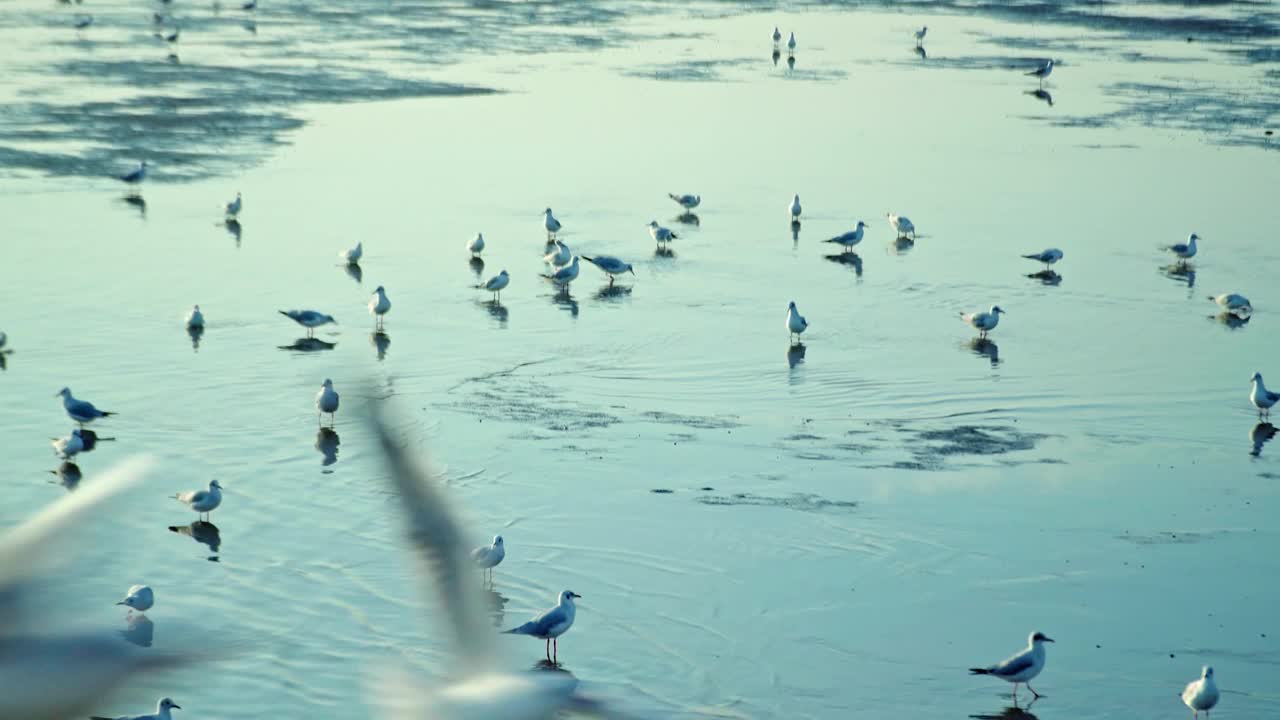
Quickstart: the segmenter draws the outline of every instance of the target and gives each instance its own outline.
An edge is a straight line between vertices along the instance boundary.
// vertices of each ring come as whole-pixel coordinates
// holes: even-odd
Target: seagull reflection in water
[[[980,714],[970,715],[971,720],[1038,720],[1037,716],[1029,712],[1030,707],[1034,704],[1035,699],[1024,709],[1015,705],[1004,708],[999,714]]]
[[[128,642],[141,647],[151,647],[154,639],[154,623],[143,613],[126,615],[126,629],[120,631],[121,637]]]
[[[1238,315],[1229,311],[1225,311],[1215,315],[1208,316],[1210,320],[1215,320],[1230,329],[1235,330],[1243,329],[1250,321],[1252,315]]]
[[[999,352],[999,348],[997,344],[988,338],[972,338],[967,344],[968,348],[976,355],[989,359],[990,363],[993,368],[1000,364]]]
[[[1194,267],[1183,263],[1179,263],[1162,267],[1161,272],[1163,275],[1179,283],[1185,283],[1189,290],[1194,288],[1195,284],[1196,274]]]
[[[677,216],[673,220],[674,222],[686,225],[690,225],[696,227],[700,227],[700,217],[695,213],[691,212],[687,212]]]
[[[346,274],[359,284],[362,283],[363,275],[363,271],[361,267],[358,263],[343,264]]]
[[[224,227],[228,234],[232,236],[236,244],[236,247],[240,247],[242,236],[242,226],[240,222],[233,218],[234,219],[229,219],[224,222]]]
[[[923,60],[928,60],[927,52],[922,45],[917,45],[914,49],[914,53]]]
[[[797,219],[793,219],[790,224],[790,227],[793,243],[798,243],[799,236],[801,229],[801,222]]]
[[[204,326],[191,326],[186,329],[192,344],[193,352],[198,352],[201,339],[204,333]]]
[[[1061,284],[1063,277],[1053,270],[1046,269],[1037,272],[1028,274],[1026,277],[1040,281],[1042,285],[1051,286],[1057,286]]]
[[[789,368],[794,369],[798,366],[804,363],[806,352],[806,347],[803,343],[799,343],[790,346],[787,352],[787,357]]]
[[[477,279],[480,280],[485,267],[485,264],[482,258],[478,256],[473,256],[469,259],[468,263],[471,270]]]
[[[199,520],[189,525],[183,526],[168,526],[170,531],[193,538],[197,542],[206,545],[214,553],[219,553],[221,542],[220,532],[217,526],[207,521]],[[217,563],[216,555],[208,559]]]
[[[82,479],[82,472],[78,465],[69,461],[65,461],[56,469],[49,472],[54,475],[59,479],[55,484],[60,485],[70,492],[75,490],[78,486]]]
[[[1054,104],[1053,97],[1047,90],[1039,89],[1026,91],[1025,94],[1047,103],[1051,108]]]
[[[491,616],[495,627],[502,627],[505,613],[505,608],[509,601],[509,599],[494,589],[490,588],[486,588],[482,591],[485,595]]]
[[[1269,422],[1260,422],[1251,429],[1250,434],[1250,439],[1252,448],[1249,454],[1254,457],[1260,457],[1264,445],[1273,439],[1277,433],[1277,428]]]
[[[856,252],[843,252],[842,253],[830,254],[823,256],[827,260],[842,265],[850,267],[855,271],[855,275],[860,278],[863,273],[863,260]]]
[[[279,349],[289,351],[312,352],[332,350],[336,347],[336,343],[327,342],[315,337],[305,337],[298,339],[290,345],[277,346]]]
[[[140,195],[135,194],[131,194],[123,197],[121,201],[133,207],[138,211],[141,218],[146,219],[147,204],[144,198]]]
[[[774,65],[776,66],[781,58],[781,54],[779,49],[775,48],[772,52],[771,57]]]
[[[578,317],[579,311],[579,303],[570,294],[566,286],[552,296],[552,303],[569,312],[572,317]]]
[[[899,237],[890,243],[889,248],[892,253],[898,255],[906,255],[915,245],[915,241],[907,237]]]
[[[323,455],[322,466],[326,467],[337,463],[338,448],[340,443],[340,437],[333,428],[320,428],[317,434],[315,445],[315,449]]]
[[[505,327],[509,318],[509,311],[499,300],[484,300],[477,303],[485,309],[487,313],[503,327]]]
[[[383,331],[376,331],[370,335],[370,342],[376,351],[376,358],[379,362],[384,360],[388,349],[391,342],[388,334]]]
[[[604,301],[618,301],[629,297],[632,292],[632,287],[628,286],[612,284],[607,284],[599,289],[595,294],[596,299]]]

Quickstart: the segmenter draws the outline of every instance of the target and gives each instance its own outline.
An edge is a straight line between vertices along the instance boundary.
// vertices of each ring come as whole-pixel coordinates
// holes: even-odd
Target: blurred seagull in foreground
[[[362,240],[357,245],[340,253],[339,258],[349,265],[354,265],[358,264],[363,255]]]
[[[984,312],[964,313],[959,313],[962,319],[980,332],[979,338],[986,338],[989,331],[993,330],[998,325],[999,319],[999,315],[1005,312],[998,306],[992,306],[989,311]]]
[[[70,418],[82,426],[100,418],[117,414],[110,411],[102,411],[96,408],[92,403],[74,398],[69,388],[65,387],[56,394],[62,397],[64,408]]]
[[[1039,253],[1022,255],[1023,258],[1037,261],[1045,264],[1046,271],[1051,266],[1063,258],[1063,253],[1060,249],[1054,248],[1049,248]]]
[[[115,604],[122,605],[141,612],[148,610],[154,605],[154,594],[151,588],[145,585],[134,585],[129,588],[124,599]]]
[[[288,311],[280,310],[279,313],[287,317],[307,329],[308,332],[307,337],[313,337],[315,328],[327,324],[332,323],[336,324],[336,320],[332,316],[312,310],[290,310]]]
[[[159,699],[156,712],[152,714],[110,717],[98,716],[91,716],[90,720],[172,720],[170,712],[173,709],[181,709],[181,707],[168,697]]]
[[[197,661],[196,655],[138,648],[107,632],[75,632],[45,633],[40,628],[61,628],[74,623],[74,618],[53,616],[41,595],[44,583],[36,573],[49,570],[52,559],[90,551],[91,545],[77,545],[73,553],[66,540],[85,525],[108,521],[114,515],[110,503],[141,480],[151,463],[135,457],[43,509],[0,537],[0,607],[6,620],[0,626],[0,718],[7,720],[59,720],[86,716],[103,698],[132,680],[162,670]]]
[[[1253,405],[1258,409],[1260,418],[1265,417],[1269,417],[1270,409],[1278,402],[1280,402],[1280,393],[1272,392],[1267,389],[1259,372],[1255,372],[1252,378],[1252,387],[1250,398]]]
[[[544,212],[544,227],[548,235],[548,241],[555,239],[556,235],[563,225],[553,215],[552,209],[547,207]]]
[[[850,251],[863,240],[864,234],[864,229],[868,225],[861,220],[857,222],[855,229],[824,241],[830,243],[834,243],[842,245],[845,251]]]
[[[499,300],[501,291],[507,287],[509,283],[509,277],[508,272],[504,269],[497,275],[491,278],[484,283],[475,286],[478,289],[484,289],[490,292],[494,293],[494,301]]]
[[[700,205],[700,195],[692,195],[688,194],[680,195],[672,193],[668,193],[669,197],[687,211],[692,210]]]
[[[591,257],[583,255],[581,257],[596,266],[607,274],[612,285],[616,275],[628,272],[634,275],[634,271],[632,265],[612,256],[601,256]]]
[[[442,618],[458,659],[441,665],[452,670],[451,676],[433,687],[391,661],[369,674],[369,691],[380,718],[431,718],[437,720],[552,720],[567,710],[599,717],[622,718],[626,715],[578,692],[578,681],[567,672],[509,672],[500,669],[492,650],[493,637],[486,626],[487,609],[479,587],[471,579],[475,568],[462,539],[467,535],[454,513],[439,477],[423,462],[409,453],[391,430],[384,408],[376,400],[371,407],[371,425],[406,522],[406,541],[414,553],[423,588],[432,591],[439,601]]]
[[[1044,669],[1046,658],[1043,642],[1055,642],[1040,632],[1034,632],[1029,636],[1027,648],[999,663],[986,667],[969,669],[971,674],[980,675],[990,675],[1014,684],[1013,696],[1016,700],[1018,684],[1025,684],[1037,699],[1041,696],[1028,684]]]
[[[1044,80],[1050,76],[1053,70],[1054,64],[1054,60],[1050,59],[1041,66],[1030,72],[1026,73],[1026,75],[1036,77],[1039,79],[1041,88],[1043,88]]]
[[[1212,666],[1203,666],[1201,678],[1188,684],[1182,693],[1181,697],[1184,703],[1188,708],[1193,710],[1193,718],[1198,718],[1199,711],[1204,711],[1208,718],[1210,710],[1217,704],[1219,697],[1219,692],[1214,679],[1214,672]]]
[[[1224,309],[1234,314],[1241,315],[1246,315],[1252,313],[1252,307],[1249,299],[1241,295],[1234,293],[1222,294],[1216,296],[1210,295],[1208,298]]]

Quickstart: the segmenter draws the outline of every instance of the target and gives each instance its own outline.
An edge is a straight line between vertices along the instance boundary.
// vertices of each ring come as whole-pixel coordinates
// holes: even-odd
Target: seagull
[[[914,32],[914,35],[917,42],[917,47],[921,46],[923,40],[928,30],[927,26],[922,26],[921,29]]]
[[[189,329],[202,329],[205,324],[204,317],[198,305],[194,305],[192,309],[185,318],[186,326]]]
[[[1203,666],[1201,678],[1188,684],[1181,695],[1182,700],[1187,707],[1193,710],[1193,717],[1198,718],[1199,711],[1205,711],[1207,718],[1210,710],[1217,704],[1219,697],[1219,692],[1214,679],[1214,672],[1212,666]]]
[[[381,330],[383,326],[385,314],[391,309],[391,303],[387,297],[383,286],[378,286],[375,291],[368,304],[370,314],[375,315],[376,325],[376,329]]]
[[[862,241],[864,236],[864,228],[868,225],[861,220],[858,221],[854,230],[829,239],[824,242],[841,244],[847,252]]]
[[[174,709],[181,709],[182,708],[169,698],[166,697],[159,700],[156,712],[152,714],[129,716],[120,716],[112,718],[101,716],[91,716],[90,720],[171,720],[171,716],[170,711]]]
[[[609,276],[610,284],[614,282],[615,276],[627,272],[629,272],[634,275],[634,271],[632,265],[624,262],[617,258],[609,256],[601,256],[591,257],[583,255],[582,258],[593,264],[603,271]]]
[[[226,204],[225,209],[225,214],[228,219],[236,219],[242,208],[242,197],[240,192],[237,192],[234,200]],[[174,37],[176,38],[176,33]]]
[[[490,579],[492,569],[502,562],[505,556],[504,539],[499,535],[494,537],[491,545],[483,545],[474,549],[471,553],[471,558],[475,565],[489,573]]]
[[[1037,77],[1040,82],[1040,87],[1043,88],[1043,83],[1052,73],[1054,65],[1054,61],[1050,59],[1041,66],[1030,72],[1025,75]]]
[[[778,27],[776,25],[772,34],[772,39],[775,46],[780,44],[782,36]]]
[[[680,195],[672,193],[668,193],[669,197],[687,211],[690,211],[699,206],[701,201],[700,195],[692,195],[688,194]]]
[[[1280,393],[1272,392],[1267,389],[1264,384],[1263,379],[1259,372],[1255,372],[1252,377],[1253,387],[1250,395],[1250,399],[1259,412],[1259,417],[1269,417],[1270,409],[1278,402],[1280,402]]]
[[[548,239],[551,240],[555,238],[562,225],[554,216],[551,208],[545,208],[544,227],[548,234]]]
[[[1208,298],[1233,314],[1248,314],[1252,312],[1251,302],[1244,296],[1234,293],[1222,294],[1215,296],[1210,295]]]
[[[357,245],[340,253],[339,256],[347,265],[354,265],[358,264],[363,255],[362,240]]]
[[[136,185],[142,182],[145,178],[147,174],[147,161],[143,160],[139,164],[135,169],[125,174],[118,176],[118,179],[130,185]]]
[[[292,310],[286,311],[280,310],[279,313],[289,318],[307,329],[308,332],[307,337],[312,337],[314,333],[314,328],[330,323],[336,324],[336,320],[331,316],[312,310]]]
[[[576,611],[574,600],[582,597],[571,590],[565,590],[560,593],[557,605],[539,614],[529,621],[515,628],[504,631],[504,634],[522,634],[546,640],[547,650],[547,660],[553,663],[557,662],[558,638],[570,629],[574,622]]]
[[[82,426],[99,418],[110,416],[117,413],[97,409],[92,403],[74,398],[69,388],[65,387],[56,394],[63,398],[64,409],[71,418]]]
[[[961,318],[967,323],[980,331],[980,338],[986,338],[988,332],[992,330],[997,326],[999,319],[999,315],[1005,312],[998,306],[993,305],[988,312],[960,313]]]
[[[1037,699],[1041,696],[1028,683],[1043,670],[1046,660],[1044,642],[1055,642],[1040,632],[1035,632],[1030,635],[1027,648],[1005,660],[997,664],[983,668],[971,668],[969,673],[977,675],[990,675],[1014,683],[1014,698],[1016,699],[1018,684],[1025,684]]]
[[[887,216],[889,223],[894,229],[899,239],[909,234],[914,242],[916,231],[914,225],[908,217],[888,213]]]
[[[1187,260],[1193,257],[1197,254],[1197,242],[1199,238],[1197,234],[1191,233],[1186,243],[1180,243],[1165,247],[1165,249],[1180,257],[1180,264],[1185,265]]]
[[[543,261],[554,267],[561,267],[568,264],[572,259],[572,254],[569,248],[565,244],[558,240],[550,244],[554,248],[544,256]]]
[[[492,277],[484,283],[474,286],[478,289],[484,289],[490,292],[494,293],[494,300],[497,301],[500,297],[501,290],[505,289],[509,283],[509,277],[508,272],[504,269],[499,274]]]
[[[80,14],[75,17],[74,26],[78,30],[87,28],[93,24],[94,20],[93,16],[90,14]]]
[[[335,414],[339,407],[339,395],[333,388],[333,380],[325,378],[321,388],[315,398],[315,405],[318,411],[318,419],[322,419],[322,415],[326,413],[331,415],[331,428],[336,420]]]
[[[794,32],[791,32],[787,45],[789,55],[794,54],[796,47],[796,40]]]
[[[660,226],[656,220],[652,220],[648,225],[650,235],[659,245],[668,243],[674,239],[678,239],[678,235],[667,228]]]
[[[789,205],[788,210],[791,218],[793,222],[798,220],[801,214],[802,209],[798,193],[793,195],[793,199]]]
[[[179,501],[190,506],[197,513],[206,515],[219,506],[222,499],[222,487],[216,479],[210,481],[208,490],[198,490],[179,493],[171,496]]]
[[[63,459],[69,459],[85,449],[85,445],[83,437],[81,433],[81,429],[78,428],[73,430],[69,436],[53,440],[52,444],[55,451],[58,456]]]
[[[1063,258],[1063,253],[1060,249],[1054,248],[1049,248],[1039,253],[1022,255],[1023,258],[1034,260],[1045,264],[1046,270],[1051,266]]]
[[[164,36],[164,39],[169,43],[174,43],[178,41],[180,34],[180,28],[175,28],[171,34]]]
[[[807,329],[808,325],[807,320],[799,314],[794,301],[790,301],[786,318],[786,325],[791,337],[793,344],[799,341],[799,336]]]
[[[477,233],[477,235],[467,243],[466,248],[471,254],[474,257],[479,255],[485,248],[485,241],[482,233]]]
[[[241,9],[245,11],[251,11],[256,10],[258,4],[257,0],[248,0],[242,4]]]
[[[552,282],[561,287],[565,288],[574,280],[578,277],[579,271],[579,256],[574,256],[569,264],[563,267],[558,269],[552,274],[547,276]]]
[[[142,612],[150,609],[154,603],[154,594],[151,588],[145,585],[134,585],[129,588],[124,599],[116,603],[118,605],[123,605],[135,610]]]

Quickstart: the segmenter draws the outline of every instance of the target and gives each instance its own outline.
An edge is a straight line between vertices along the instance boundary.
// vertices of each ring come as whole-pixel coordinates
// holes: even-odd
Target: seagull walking
[[[1040,88],[1043,89],[1044,81],[1046,79],[1051,75],[1054,65],[1054,61],[1051,58],[1042,65],[1028,73],[1025,75],[1037,77],[1040,83]]]
[[[82,426],[100,418],[107,417],[117,413],[109,411],[102,411],[96,408],[92,403],[74,398],[69,388],[65,387],[56,394],[62,396],[64,408],[70,418]]]
[[[1252,307],[1249,299],[1241,295],[1234,293],[1222,294],[1215,296],[1210,295],[1208,298],[1224,309],[1234,314],[1241,315],[1246,315],[1252,313]]]
[[[485,249],[485,241],[482,233],[478,233],[475,237],[468,241],[466,247],[473,257],[477,256]]]
[[[509,277],[508,272],[504,269],[497,275],[491,278],[484,283],[476,286],[477,289],[484,289],[494,294],[493,300],[496,302],[500,299],[500,292],[508,286],[509,282]]]
[[[927,26],[922,26],[921,29],[914,32],[914,36],[917,42],[917,47],[921,47],[923,39],[924,39],[928,29]]]
[[[492,544],[478,547],[471,551],[471,558],[474,564],[487,573],[491,583],[492,569],[502,562],[505,557],[505,549],[503,537],[499,535],[493,538]]]
[[[205,322],[204,317],[200,309],[199,305],[194,305],[192,309],[185,318],[186,327],[189,329],[200,329],[204,328]]]
[[[796,193],[793,198],[788,207],[789,214],[793,222],[798,221],[802,211],[799,195]]]
[[[1014,684],[1013,695],[1016,701],[1018,685],[1024,683],[1037,699],[1041,696],[1028,683],[1040,674],[1046,662],[1044,643],[1054,641],[1040,632],[1035,632],[1030,635],[1027,648],[999,663],[987,667],[971,668],[969,672],[975,675],[990,675]]]
[[[118,716],[113,718],[101,716],[91,716],[89,720],[172,720],[170,711],[174,709],[180,709],[182,708],[169,698],[166,697],[159,700],[156,712],[152,714],[139,715],[133,716]]]
[[[887,216],[888,221],[895,231],[897,239],[901,239],[909,234],[913,242],[914,241],[916,232],[915,226],[910,219],[904,216],[896,215],[889,213]]]
[[[789,332],[789,338],[793,345],[799,342],[800,336],[807,329],[808,325],[807,320],[798,312],[795,301],[790,301],[786,318],[786,325]]]
[[[984,312],[964,313],[959,313],[962,319],[980,332],[979,338],[985,339],[989,331],[993,330],[998,325],[999,319],[999,315],[1005,312],[998,306],[993,305],[988,311]]]
[[[628,272],[634,275],[634,271],[632,265],[612,256],[601,256],[591,257],[583,255],[581,257],[596,266],[608,275],[610,284],[612,285],[616,275]]]
[[[326,378],[323,383],[322,387],[315,397],[315,405],[318,411],[318,421],[322,422],[322,418],[323,414],[330,414],[331,418],[331,426],[332,428],[336,420],[336,413],[339,407],[339,394],[333,389],[333,383],[331,379]]]
[[[340,253],[339,256],[347,265],[357,265],[362,257],[363,253],[362,240],[357,245]]]
[[[204,514],[206,521],[209,513],[220,505],[222,498],[222,487],[217,479],[210,481],[208,489],[183,492],[176,494],[172,497],[187,505],[199,515]]]
[[[548,234],[548,241],[554,240],[558,232],[562,226],[560,222],[554,217],[552,209],[548,207],[544,212],[544,227]]]
[[[566,265],[571,261],[573,256],[569,248],[565,244],[558,240],[549,244],[550,250],[544,257],[543,261],[555,268],[561,267]]]
[[[380,331],[383,327],[386,313],[391,309],[391,303],[387,297],[383,286],[378,286],[375,291],[368,304],[369,313],[375,316],[375,330]]]
[[[285,311],[283,310],[277,311],[307,329],[307,337],[313,337],[315,328],[331,323],[336,324],[336,320],[332,316],[312,310],[295,310]]]
[[[1193,711],[1193,718],[1198,718],[1199,712],[1203,711],[1209,717],[1209,712],[1217,703],[1220,695],[1214,679],[1214,672],[1212,666],[1203,666],[1201,678],[1188,684],[1181,695],[1184,704]]]
[[[576,611],[574,600],[582,597],[569,589],[560,593],[558,605],[541,613],[529,621],[515,628],[505,631],[506,634],[522,634],[546,640],[547,648],[547,660],[553,663],[558,661],[558,638],[570,629],[575,619]]]
[[[242,197],[240,192],[237,192],[234,200],[226,204],[225,209],[225,213],[228,220],[237,218],[242,208]]]
[[[859,219],[856,225],[855,229],[824,241],[828,243],[835,243],[843,246],[844,251],[850,251],[863,240],[864,234],[864,229],[868,225]]]
[[[64,460],[72,458],[86,448],[81,429],[77,428],[72,431],[67,437],[59,438],[52,441],[52,445],[57,455]]]
[[[691,211],[700,205],[701,200],[699,195],[668,193],[669,197],[687,211]]]
[[[1180,243],[1165,247],[1165,249],[1177,256],[1180,260],[1179,265],[1185,265],[1187,261],[1196,255],[1198,250],[1197,245],[1198,240],[1200,239],[1196,233],[1190,233],[1187,243]]]
[[[574,256],[569,264],[556,270],[550,275],[546,276],[555,284],[565,290],[569,284],[578,277],[580,269],[579,260],[579,256]]]
[[[1060,249],[1054,248],[1049,248],[1039,253],[1022,255],[1021,257],[1043,263],[1047,271],[1051,266],[1063,258],[1063,253]]]
[[[1272,392],[1267,389],[1259,372],[1255,372],[1252,378],[1252,388],[1250,396],[1251,403],[1259,410],[1259,418],[1269,418],[1270,410],[1277,402],[1280,402],[1280,393]]]
[[[144,612],[152,607],[154,603],[154,594],[152,590],[149,586],[140,584],[131,586],[128,590],[124,599],[115,604],[122,605],[141,612]]]

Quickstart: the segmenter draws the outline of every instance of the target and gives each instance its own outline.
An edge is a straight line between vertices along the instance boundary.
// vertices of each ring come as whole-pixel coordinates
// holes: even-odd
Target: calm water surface
[[[84,484],[128,454],[157,455],[157,472],[117,515],[74,541],[76,581],[61,599],[91,624],[126,629],[114,600],[134,581],[155,586],[154,646],[201,642],[201,627],[244,650],[204,671],[145,678],[101,712],[135,712],[168,693],[194,717],[367,717],[362,680],[378,663],[402,663],[438,679],[451,671],[449,649],[401,542],[397,512],[357,409],[369,393],[395,397],[408,421],[404,435],[432,452],[480,541],[501,532],[509,548],[492,596],[495,626],[512,627],[567,587],[585,596],[561,662],[590,687],[637,711],[676,717],[1012,717],[1004,684],[966,676],[964,668],[1001,659],[1036,628],[1056,638],[1031,718],[1181,717],[1177,693],[1208,662],[1217,668],[1224,718],[1275,715],[1278,461],[1246,398],[1253,370],[1280,378],[1280,336],[1273,327],[1280,168],[1261,131],[1275,123],[1275,12],[1155,5],[1105,12],[1064,5],[1041,17],[928,3],[909,13],[875,8],[764,10],[751,3],[522,5],[379,8],[263,7],[251,32],[235,9],[182,8],[178,64],[136,6],[18,3],[1,31],[23,48],[0,143],[8,158],[0,207],[7,221],[2,328],[13,350],[0,377],[6,527],[64,493],[47,440],[71,429],[53,394],[62,386],[120,415],[95,425],[102,442],[78,460]],[[576,252],[622,256],[637,270],[613,286],[588,264],[566,298],[539,279],[543,207],[554,207]],[[214,478],[227,488],[215,539],[170,532],[195,516],[166,496]],[[290,350],[303,333],[274,311],[295,306],[332,312],[341,324],[317,333],[332,349]],[[146,155],[157,166],[140,207],[107,177]],[[334,434],[318,433],[311,398],[327,376],[344,396]],[[1243,292],[1258,310],[1245,325],[1222,323],[1207,294]],[[994,304],[1009,311],[985,345],[955,315]],[[854,262],[820,242],[861,220],[872,224]],[[1205,239],[1189,273],[1158,249],[1196,231]],[[542,644],[508,636],[500,644],[509,668],[533,667]],[[1052,284],[1018,255],[1057,246],[1067,253]],[[773,24],[801,39],[794,69],[769,57]],[[782,318],[791,299],[811,321],[803,347],[789,349]],[[909,214],[921,232],[913,248],[895,245],[883,214]],[[379,338],[363,305],[381,284],[395,305]],[[701,192],[698,224],[680,223],[666,192]],[[1020,72],[1055,57],[1049,105]],[[505,268],[513,279],[499,306],[471,286]],[[678,230],[671,254],[656,253],[644,226],[652,218]],[[238,235],[223,225],[220,207],[239,190],[246,200]],[[199,302],[209,327],[194,345],[180,319]],[[337,265],[337,252],[364,240],[361,277]],[[479,230],[488,240],[482,269],[470,265],[463,243]],[[95,12],[96,26],[78,36],[66,26],[74,9]],[[796,191],[806,211],[795,235],[784,209]],[[910,30],[928,23],[927,58],[914,54]]]

